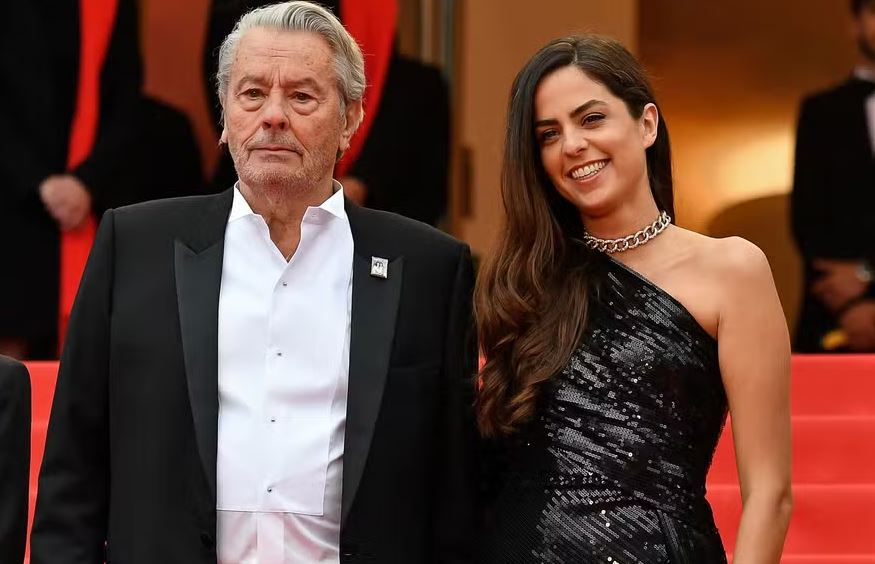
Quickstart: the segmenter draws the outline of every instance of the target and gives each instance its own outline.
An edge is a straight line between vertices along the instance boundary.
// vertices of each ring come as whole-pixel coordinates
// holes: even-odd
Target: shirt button
[[[272,493],[273,489],[272,485],[271,487],[270,485],[267,489],[268,494],[269,493]]]
[[[272,423],[275,423],[276,422],[276,418],[275,417],[271,417],[269,421]]]
[[[288,283],[284,281],[283,280],[282,285],[283,287],[287,287],[288,285]]]
[[[276,356],[281,357],[283,355],[282,351],[277,351],[276,354]]]

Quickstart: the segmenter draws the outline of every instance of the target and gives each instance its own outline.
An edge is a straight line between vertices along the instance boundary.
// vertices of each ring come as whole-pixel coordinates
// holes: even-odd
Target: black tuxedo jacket
[[[24,365],[7,357],[0,356],[0,563],[22,563],[24,556],[28,512],[30,456],[31,404],[30,381],[28,372]]]
[[[796,350],[804,353],[820,350],[820,340],[825,333],[837,326],[838,322],[810,292],[811,284],[817,277],[810,264],[815,258],[852,259],[875,259],[875,236],[871,233],[875,221],[875,161],[868,129],[865,100],[872,92],[871,83],[852,78],[834,89],[808,97],[803,101],[799,116],[796,147],[794,183],[791,201],[793,232],[805,264],[803,301],[796,334]]]
[[[217,382],[217,321],[225,226],[232,202],[231,190],[219,194],[157,201],[108,211],[102,220],[74,307],[60,369],[41,474],[31,552],[33,563],[149,563],[204,563],[216,561],[216,465],[218,401]],[[470,471],[475,447],[475,430],[469,409],[476,349],[471,333],[472,270],[468,247],[435,230],[406,218],[346,204],[355,247],[348,401],[342,491],[341,562],[404,563],[467,562],[474,530],[472,519],[475,483]],[[390,259],[387,280],[370,276],[371,256]]]

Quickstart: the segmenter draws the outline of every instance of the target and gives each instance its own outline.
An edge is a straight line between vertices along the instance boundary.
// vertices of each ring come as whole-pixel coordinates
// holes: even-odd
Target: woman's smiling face
[[[658,116],[655,105],[647,103],[640,118],[634,118],[623,100],[613,94],[602,84],[593,80],[577,67],[570,65],[558,69],[545,76],[538,86],[534,97],[535,133],[544,169],[556,189],[586,217],[601,217],[623,202],[633,198],[637,190],[650,191],[647,175],[646,149],[655,142]]]

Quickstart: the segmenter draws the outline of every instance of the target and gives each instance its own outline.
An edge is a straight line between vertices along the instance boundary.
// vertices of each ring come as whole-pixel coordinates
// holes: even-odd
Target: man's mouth
[[[283,151],[298,152],[293,148],[288,146],[280,145],[260,145],[255,147],[251,150]]]

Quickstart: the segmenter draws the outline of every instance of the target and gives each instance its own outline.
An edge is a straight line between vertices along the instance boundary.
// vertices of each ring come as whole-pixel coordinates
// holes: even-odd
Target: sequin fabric
[[[563,371],[546,384],[537,416],[521,433],[500,445],[502,476],[493,511],[492,528],[485,542],[482,562],[492,564],[566,563],[649,564],[697,564],[726,563],[725,553],[705,496],[705,478],[726,417],[727,402],[719,371],[716,342],[678,301],[644,278],[613,259],[604,256],[589,309],[586,335]]]

